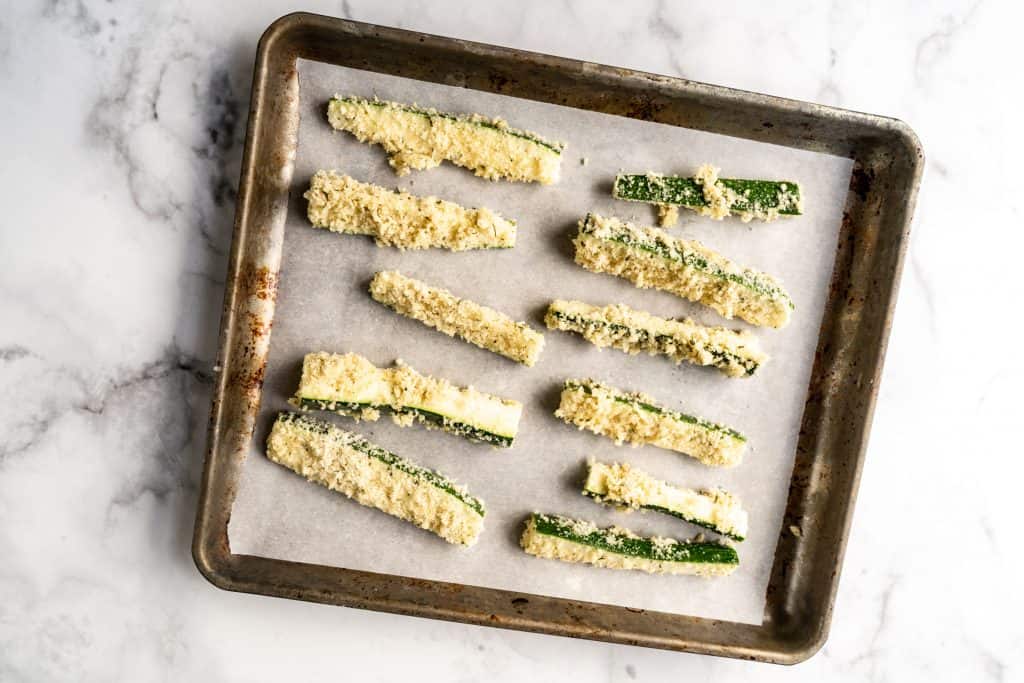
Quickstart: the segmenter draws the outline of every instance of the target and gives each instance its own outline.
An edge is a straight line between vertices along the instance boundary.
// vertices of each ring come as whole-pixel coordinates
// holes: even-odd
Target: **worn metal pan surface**
[[[919,140],[905,124],[896,120],[623,69],[302,13],[284,16],[269,27],[259,42],[220,334],[217,380],[192,551],[199,570],[214,584],[225,589],[568,636],[781,663],[797,663],[817,652],[826,638],[877,392],[923,161]],[[674,125],[852,158],[854,163],[827,302],[808,391],[785,518],[780,532],[762,625],[748,625],[491,589],[233,554],[227,532],[241,465],[252,439],[268,350],[298,126],[297,58],[313,60]],[[799,537],[786,531],[794,524],[803,531]]]

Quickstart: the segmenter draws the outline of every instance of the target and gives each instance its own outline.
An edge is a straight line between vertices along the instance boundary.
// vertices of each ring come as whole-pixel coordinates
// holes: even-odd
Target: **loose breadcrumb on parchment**
[[[678,224],[679,214],[679,209],[677,205],[661,204],[657,204],[658,218],[658,225],[661,227],[674,227]]]

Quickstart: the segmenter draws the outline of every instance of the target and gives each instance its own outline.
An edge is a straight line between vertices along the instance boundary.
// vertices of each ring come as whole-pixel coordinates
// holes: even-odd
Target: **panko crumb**
[[[658,220],[659,227],[676,227],[679,217],[679,206],[672,204],[657,204]]]

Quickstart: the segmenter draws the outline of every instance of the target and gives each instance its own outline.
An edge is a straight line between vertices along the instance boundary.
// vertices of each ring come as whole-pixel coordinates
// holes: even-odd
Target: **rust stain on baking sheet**
[[[265,372],[265,365],[256,368],[250,371],[241,371],[233,373],[228,377],[228,383],[238,388],[248,396],[254,396],[258,397],[263,385]]]
[[[236,349],[241,353],[229,370],[227,382],[230,387],[236,387],[249,405],[258,406],[265,374],[267,345],[273,324],[273,308],[277,296],[279,275],[264,265],[247,267],[238,279],[239,293],[243,308],[239,311],[241,328]]]
[[[655,120],[659,112],[663,109],[663,105],[657,103],[648,95],[644,94],[637,97],[630,101],[626,113],[627,116],[644,120]]]
[[[266,320],[259,314],[252,311],[247,312],[248,330],[251,338],[256,342],[269,335],[272,327],[272,320]]]
[[[869,168],[865,168],[857,164],[854,168],[851,179],[851,190],[864,202],[867,198],[868,194],[871,190],[875,175],[874,169]]]
[[[260,266],[247,272],[243,284],[246,292],[250,295],[262,300],[276,301],[279,278],[278,274],[273,272],[265,266]]]
[[[490,83],[494,92],[502,92],[507,89],[507,87],[511,81],[510,79],[503,75],[498,73],[494,73],[489,76]]]

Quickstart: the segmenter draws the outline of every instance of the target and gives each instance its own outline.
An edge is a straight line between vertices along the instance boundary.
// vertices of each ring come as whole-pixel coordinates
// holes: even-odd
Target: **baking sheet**
[[[244,465],[228,531],[232,552],[757,624],[761,623],[768,583],[851,167],[850,160],[667,126],[299,60],[301,122],[275,318],[254,447]],[[610,198],[611,180],[618,169],[690,174],[705,160],[721,166],[726,177],[780,177],[802,182],[806,215],[770,224],[713,221],[683,212],[674,234],[703,241],[731,258],[780,277],[798,307],[784,330],[754,330],[771,359],[752,379],[732,380],[711,369],[674,365],[667,359],[599,350],[575,335],[546,331],[546,347],[536,368],[529,368],[445,336],[383,308],[369,297],[366,286],[376,270],[394,269],[494,307],[543,331],[542,314],[551,298],[576,298],[595,304],[620,302],[664,316],[689,316],[703,323],[748,327],[666,293],[636,289],[623,279],[586,272],[573,263],[571,241],[577,221],[587,210],[653,225],[653,208]],[[297,385],[303,354],[316,350],[359,352],[382,366],[400,357],[420,371],[524,402],[524,415],[514,449],[496,450],[437,431],[323,416],[394,451],[454,477],[487,503],[486,531],[473,549],[450,546],[428,533],[307,482],[263,457],[262,448],[270,423]],[[667,481],[689,486],[720,485],[741,496],[752,520],[748,540],[738,545],[742,565],[733,576],[717,579],[654,576],[545,561],[525,555],[517,546],[524,519],[532,509],[588,518],[602,525],[617,523],[639,533],[684,537],[699,531],[672,518],[652,513],[623,513],[597,505],[578,494],[586,457],[629,462]],[[488,182],[450,165],[398,179],[380,148],[362,145],[345,133],[334,133],[325,121],[325,102],[336,92],[413,102],[446,110],[500,115],[513,124],[568,143],[560,184],[548,186]],[[338,235],[309,228],[301,195],[319,168],[334,168],[361,180],[494,210],[520,223],[516,249],[491,252],[404,251],[377,248],[369,238]],[[734,426],[749,437],[745,462],[731,470],[710,469],[684,456],[651,447],[618,447],[602,437],[580,432],[553,417],[562,379],[589,376],[625,389],[646,391],[664,404]]]

